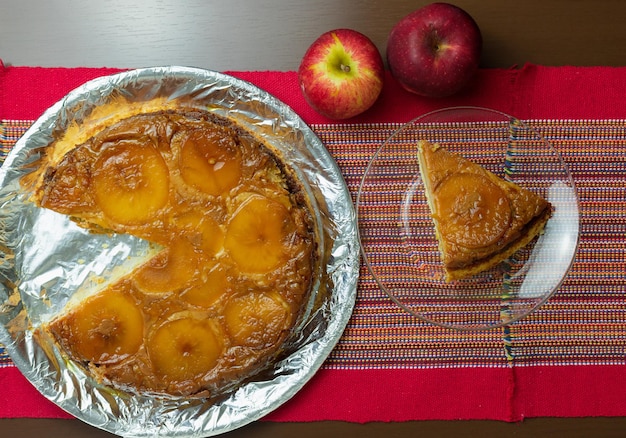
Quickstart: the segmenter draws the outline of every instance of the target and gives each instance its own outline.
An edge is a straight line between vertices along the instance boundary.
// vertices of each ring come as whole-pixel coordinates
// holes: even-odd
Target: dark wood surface
[[[275,438],[279,437],[300,438],[348,438],[352,437],[367,438],[403,438],[407,437],[424,438],[487,438],[496,437],[519,438],[619,438],[626,436],[626,418],[581,418],[573,419],[551,418],[536,418],[517,423],[509,423],[493,421],[423,421],[396,423],[377,423],[359,424],[339,422],[289,423],[258,422],[219,436],[226,438]],[[115,437],[111,433],[96,429],[77,420],[20,419],[0,420],[0,429],[2,437],[47,438],[68,438],[79,437],[100,438]]]
[[[182,9],[180,1],[156,0],[156,7],[146,6],[151,2],[136,2],[144,6],[127,7],[127,1],[95,2],[71,1],[61,3],[38,0],[0,0],[0,58],[7,64],[41,66],[88,66],[135,67],[151,65],[182,64],[221,70],[295,70],[309,43],[324,31],[339,27],[351,27],[369,35],[383,51],[389,30],[398,19],[426,2],[413,0],[324,0],[295,2],[274,0],[262,3],[249,0],[191,2]],[[483,67],[510,67],[528,62],[547,65],[597,65],[620,66],[626,64],[626,2],[618,0],[460,0],[454,2],[472,14],[481,28],[484,39]],[[372,423],[364,425],[338,422],[292,423],[258,422],[224,435],[231,438],[324,437],[478,437],[502,436],[519,438],[534,437],[626,437],[626,418],[538,418],[516,423],[489,421],[428,421],[397,423]],[[106,437],[111,435],[75,420],[0,419],[0,437]],[[211,33],[236,26],[238,33],[226,35]],[[122,14],[105,10],[104,6],[126,8]]]
[[[340,27],[349,27],[364,33],[372,39],[384,54],[388,33],[395,23],[406,14],[429,2],[424,0],[315,0],[305,1],[271,0],[187,1],[184,8],[175,0],[85,2],[80,0],[49,2],[43,0],[0,0],[0,59],[14,65],[49,66],[123,67],[127,68],[177,64],[220,70],[296,70],[309,44],[323,32]],[[626,3],[620,0],[450,0],[470,13],[478,23],[484,38],[482,67],[508,67],[529,62],[547,65],[624,65],[626,41]]]

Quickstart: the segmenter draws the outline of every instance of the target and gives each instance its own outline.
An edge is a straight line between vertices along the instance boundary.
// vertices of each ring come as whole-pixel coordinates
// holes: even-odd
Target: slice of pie
[[[552,213],[552,207],[550,203],[538,195],[509,181],[504,180],[475,163],[449,151],[437,144],[421,141],[418,146],[418,156],[420,171],[438,242],[447,282],[469,277],[492,268],[528,244],[543,231],[545,225]]]

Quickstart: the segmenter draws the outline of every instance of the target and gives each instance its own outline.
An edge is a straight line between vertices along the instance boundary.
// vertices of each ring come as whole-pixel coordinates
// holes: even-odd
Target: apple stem
[[[441,40],[439,37],[437,30],[435,29],[431,26],[431,31],[429,35],[429,43],[432,51],[435,53],[439,52],[441,48]]]
[[[340,67],[343,72],[348,73],[350,72],[350,67],[349,65],[341,64],[341,66]]]

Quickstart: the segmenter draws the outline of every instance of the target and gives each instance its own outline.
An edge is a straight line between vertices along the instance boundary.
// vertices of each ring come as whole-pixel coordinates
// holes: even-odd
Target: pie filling
[[[275,151],[227,119],[199,111],[167,110],[131,115],[103,129],[47,165],[32,198],[39,206],[65,214],[82,226],[98,233],[125,233],[153,242],[164,249],[126,276],[105,286],[69,306],[41,329],[43,334],[51,337],[69,359],[80,364],[99,381],[128,391],[188,396],[211,396],[221,393],[269,366],[280,355],[310,296],[317,263],[317,242],[310,207],[301,187]]]

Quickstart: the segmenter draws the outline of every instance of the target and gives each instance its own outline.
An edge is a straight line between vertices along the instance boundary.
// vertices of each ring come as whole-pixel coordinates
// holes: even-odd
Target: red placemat
[[[515,421],[534,416],[571,416],[626,415],[626,277],[626,228],[623,218],[626,208],[626,132],[625,112],[626,68],[550,68],[528,65],[521,69],[481,70],[471,88],[459,96],[443,100],[428,100],[406,93],[388,76],[382,98],[372,110],[348,123],[333,122],[316,114],[301,97],[295,72],[231,72],[235,76],[248,80],[291,105],[313,128],[336,159],[353,194],[369,158],[384,139],[399,124],[435,108],[458,105],[474,105],[495,108],[526,120],[543,133],[563,155],[575,179],[581,201],[581,244],[577,260],[567,281],[553,298],[531,317],[506,329],[472,333],[461,333],[430,326],[406,316],[382,294],[366,271],[362,270],[355,313],[342,339],[321,370],[292,400],[266,418],[275,421],[345,420],[359,422],[434,419],[492,419]],[[0,146],[8,150],[32,120],[73,88],[92,78],[117,71],[113,69],[48,69],[0,66]],[[0,355],[0,417],[68,417],[38,394],[5,356]]]

